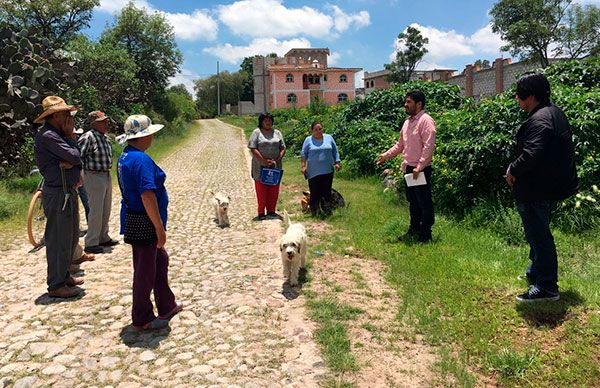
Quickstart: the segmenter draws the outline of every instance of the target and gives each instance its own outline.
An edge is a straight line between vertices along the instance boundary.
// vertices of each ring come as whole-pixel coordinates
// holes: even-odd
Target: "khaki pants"
[[[112,196],[112,184],[109,172],[101,172],[85,171],[84,178],[84,182],[89,201],[88,229],[85,238],[85,247],[96,246],[111,239],[108,233],[108,224],[111,212]]]

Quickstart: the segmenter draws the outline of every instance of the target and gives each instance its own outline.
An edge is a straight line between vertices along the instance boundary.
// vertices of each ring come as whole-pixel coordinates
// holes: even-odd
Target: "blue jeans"
[[[90,210],[89,201],[87,192],[84,185],[78,188],[78,193],[84,207],[86,219],[87,220]]]
[[[556,201],[535,201],[533,202],[517,202],[517,208],[522,220],[526,239],[530,246],[530,252],[529,256],[531,263],[526,272],[532,283],[543,290],[556,293],[559,291],[557,282],[558,278],[558,270],[557,253],[554,240],[549,226],[551,214],[556,205]]]

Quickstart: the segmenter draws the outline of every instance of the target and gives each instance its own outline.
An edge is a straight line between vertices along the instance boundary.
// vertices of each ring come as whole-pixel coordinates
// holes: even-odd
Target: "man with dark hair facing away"
[[[574,157],[574,147],[569,123],[563,111],[550,102],[551,90],[547,78],[541,74],[528,74],[517,81],[516,98],[521,109],[529,113],[528,117],[517,132],[517,157],[509,166],[506,173],[506,180],[512,190],[523,225],[526,239],[531,247],[529,257],[531,261],[524,276],[518,277],[528,281],[530,286],[527,292],[517,296],[519,302],[530,302],[547,300],[554,301],[559,299],[557,253],[550,227],[550,219],[557,202],[574,195],[578,189],[578,182]]]
[[[432,197],[432,186],[431,182],[432,172],[431,164],[434,150],[436,129],[434,120],[424,110],[426,101],[423,93],[419,91],[413,91],[406,94],[404,107],[406,112],[409,116],[405,121],[402,127],[398,141],[395,145],[377,157],[375,164],[379,165],[402,152],[403,158],[401,169],[405,174],[412,174],[412,178],[416,180],[420,174],[424,174],[426,183],[422,185],[408,186],[405,180],[406,197],[409,203],[410,219],[409,231],[398,239],[403,240],[417,238],[420,243],[429,243],[432,239],[432,233],[431,229],[435,221]]]

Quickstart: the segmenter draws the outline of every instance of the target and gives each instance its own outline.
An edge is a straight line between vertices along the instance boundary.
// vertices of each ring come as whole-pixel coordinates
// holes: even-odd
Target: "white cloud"
[[[302,38],[280,41],[274,38],[258,38],[253,40],[246,46],[234,46],[228,43],[214,47],[204,48],[203,52],[208,53],[220,59],[225,62],[232,64],[237,64],[241,62],[243,58],[256,55],[267,55],[274,52],[281,56],[293,48],[307,48],[312,46],[307,39]]]
[[[175,35],[180,39],[189,40],[214,40],[217,38],[218,26],[217,22],[205,11],[201,10],[195,10],[192,14],[178,13],[164,13],[167,20],[173,27]]]
[[[331,52],[328,58],[327,63],[328,61],[328,66],[335,66],[338,64],[341,57],[341,54],[337,52]]]
[[[200,78],[200,76],[192,71],[186,68],[182,68],[179,73],[169,79],[169,86],[172,86],[181,84],[185,85],[186,89],[190,92],[194,99],[195,99],[194,81]]]
[[[349,29],[353,25],[355,25],[357,29],[368,26],[370,23],[370,14],[366,11],[361,11],[355,14],[348,14],[338,7],[334,5],[330,7],[334,13],[334,26],[336,31],[341,33]]]
[[[157,9],[145,0],[134,0],[134,5],[138,8],[145,8],[149,13],[160,12],[173,28],[176,38],[187,40],[206,40],[210,41],[217,39],[218,26],[217,22],[209,15],[208,11],[197,9],[190,14],[182,13],[170,13],[161,11]],[[118,12],[128,4],[130,0],[101,0],[100,5],[96,8],[102,12],[114,13]]]
[[[119,11],[123,8],[128,4],[130,0],[101,0],[100,5],[96,8],[100,11],[112,13]],[[139,8],[145,8],[150,11],[154,11],[154,7],[153,7],[145,0],[133,0],[134,5]]]
[[[469,36],[457,33],[455,30],[443,31],[433,27],[428,27],[413,23],[411,26],[418,29],[424,37],[428,37],[429,41],[426,47],[428,51],[419,67],[421,69],[430,69],[447,67],[440,64],[452,58],[463,56],[473,56],[477,54],[500,54],[500,47],[504,44],[499,35],[493,33],[489,24]],[[390,55],[390,61],[395,60],[396,52],[404,47],[395,39],[394,46],[394,50]]]
[[[480,29],[468,38],[470,45],[477,51],[483,53],[492,54],[496,54],[500,52],[500,47],[506,44],[501,38],[499,34],[494,33],[490,24]]]
[[[328,6],[334,12],[332,16],[310,7],[306,6],[299,8],[288,8],[283,4],[283,0],[240,0],[228,5],[222,5],[218,7],[219,19],[237,35],[253,37],[289,37],[301,34],[313,37],[324,38],[336,32],[344,32],[352,26],[360,28],[370,24],[369,14],[366,10],[355,14],[346,14],[338,6]]]

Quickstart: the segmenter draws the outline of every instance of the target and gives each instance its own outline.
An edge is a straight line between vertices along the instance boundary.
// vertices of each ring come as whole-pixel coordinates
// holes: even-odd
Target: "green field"
[[[336,254],[344,254],[344,247],[350,242],[363,257],[376,258],[386,263],[389,269],[387,280],[398,292],[401,302],[397,307],[397,319],[409,326],[414,333],[423,335],[426,342],[434,347],[441,357],[436,369],[441,382],[451,380],[462,386],[483,384],[482,377],[504,386],[600,386],[600,236],[595,230],[579,236],[555,231],[559,260],[559,281],[561,296],[560,302],[529,305],[517,304],[515,295],[526,290],[526,284],[517,279],[528,263],[528,248],[524,245],[509,245],[492,230],[484,228],[474,229],[438,214],[434,228],[434,243],[426,245],[398,243],[395,238],[408,228],[408,209],[402,196],[390,191],[384,192],[377,178],[357,178],[342,174],[335,175],[334,187],[343,194],[349,206],[326,220],[336,233],[323,233],[317,248]],[[320,313],[342,308],[322,301],[315,295],[308,295],[310,315],[326,332],[318,338],[331,369],[343,371],[357,369],[345,340],[344,321],[325,319],[329,315]],[[297,208],[298,192],[307,184],[299,172],[300,161],[295,155],[285,155],[281,205],[285,208]],[[250,119],[225,117],[221,120],[237,125],[246,123],[246,132],[257,125]],[[332,348],[339,357],[329,358]]]

